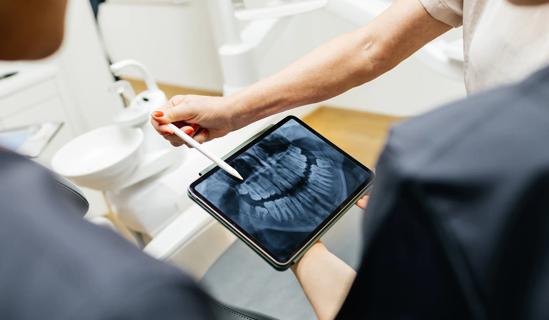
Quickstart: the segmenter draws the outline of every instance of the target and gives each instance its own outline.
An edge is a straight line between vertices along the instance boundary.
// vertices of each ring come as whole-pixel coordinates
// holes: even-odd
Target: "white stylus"
[[[242,176],[232,167],[223,160],[213,154],[209,151],[202,145],[195,140],[190,136],[185,133],[173,124],[168,124],[168,126],[174,133],[176,135],[180,138],[186,143],[196,149],[215,163],[222,169],[233,176],[241,180],[243,180]]]

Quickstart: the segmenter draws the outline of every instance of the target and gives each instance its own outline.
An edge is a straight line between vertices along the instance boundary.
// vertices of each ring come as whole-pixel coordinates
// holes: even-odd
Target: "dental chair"
[[[229,306],[212,299],[210,305],[214,314],[218,320],[275,320],[275,318],[269,317],[259,313],[238,308]],[[77,186],[61,176],[55,175],[59,192],[63,193],[76,204],[82,217],[86,214],[89,209],[89,203]]]

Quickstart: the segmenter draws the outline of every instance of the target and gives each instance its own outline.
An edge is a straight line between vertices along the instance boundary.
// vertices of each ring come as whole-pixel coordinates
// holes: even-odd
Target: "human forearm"
[[[333,319],[341,307],[354,280],[356,273],[350,266],[328,251],[326,247],[320,243],[316,243],[292,269],[296,277],[300,283],[319,320]]]
[[[267,116],[302,105],[318,102],[337,95],[375,78],[389,70],[430,41],[451,27],[436,20],[427,13],[418,0],[396,0],[385,12],[364,27],[353,32],[345,34],[325,44],[278,73],[259,82],[229,97],[183,96],[174,96],[167,105],[160,107],[152,120],[155,129],[175,146],[182,145],[181,140],[170,131],[167,124],[176,123],[185,130],[192,130],[191,124],[203,129],[193,135],[196,141],[203,142],[217,138]]]
[[[434,19],[428,14],[417,0],[398,0],[382,14],[364,27],[338,37],[316,49],[280,72],[257,83],[231,97],[231,104],[236,112],[234,127],[238,128],[261,118],[302,105],[318,102],[338,95],[352,88],[374,79],[392,68],[430,41],[449,29],[448,26]]]
[[[237,128],[249,123],[273,114],[299,106],[322,101],[337,95],[359,84],[357,75],[359,59],[355,55],[360,50],[359,33],[353,32],[342,35],[323,45],[274,75],[267,78],[236,94],[231,98],[239,112],[239,118],[244,123],[234,124]],[[367,66],[370,74],[376,73],[377,65]]]

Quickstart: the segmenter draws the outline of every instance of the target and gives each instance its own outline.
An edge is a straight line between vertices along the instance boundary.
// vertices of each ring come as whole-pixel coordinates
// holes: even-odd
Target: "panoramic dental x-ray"
[[[260,243],[276,258],[284,261],[301,246],[317,228],[370,178],[370,172],[296,121],[291,119],[228,163],[239,171],[245,179],[241,182],[223,171],[218,170],[196,185],[195,190],[250,236]]]

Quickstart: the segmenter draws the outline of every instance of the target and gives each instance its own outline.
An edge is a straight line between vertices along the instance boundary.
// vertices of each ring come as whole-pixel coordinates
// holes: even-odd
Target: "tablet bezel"
[[[338,207],[333,210],[321,224],[316,227],[298,247],[298,249],[291,253],[287,261],[280,261],[260,242],[242,228],[207,199],[200,193],[196,191],[195,187],[214,173],[221,169],[217,166],[205,173],[191,184],[188,189],[188,194],[190,198],[196,202],[217,220],[234,233],[257,253],[277,270],[285,270],[304,254],[308,248],[318,240],[322,234],[330,228],[342,215],[346,211],[351,207],[358,198],[366,193],[371,185],[375,177],[374,172],[347,153],[295,116],[288,116],[283,119],[260,134],[252,139],[238,150],[230,155],[226,160],[229,162],[249,149],[258,142],[288,122],[294,120],[301,126],[319,138],[355,164],[368,172],[370,177],[348,196]]]

